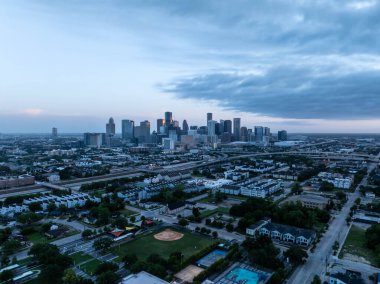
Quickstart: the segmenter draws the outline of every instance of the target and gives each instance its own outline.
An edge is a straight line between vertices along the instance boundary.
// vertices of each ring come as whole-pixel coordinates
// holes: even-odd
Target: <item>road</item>
[[[326,272],[328,264],[334,261],[332,255],[332,247],[337,240],[342,245],[343,245],[349,229],[345,220],[349,213],[351,208],[354,204],[354,201],[360,196],[359,189],[361,185],[367,185],[368,175],[366,175],[357,187],[354,193],[348,194],[348,198],[347,202],[343,207],[339,214],[335,216],[335,217],[330,224],[329,228],[321,239],[314,253],[310,253],[307,262],[303,265],[298,267],[288,280],[288,283],[307,284],[311,284],[314,275],[324,276]],[[368,173],[370,173],[377,164],[371,164],[368,168]]]

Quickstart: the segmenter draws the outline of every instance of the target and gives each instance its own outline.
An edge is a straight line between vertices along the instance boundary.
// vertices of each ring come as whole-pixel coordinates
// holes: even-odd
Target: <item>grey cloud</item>
[[[216,73],[182,78],[174,81],[169,85],[162,87],[163,91],[173,93],[179,98],[217,101],[224,108],[275,117],[305,119],[365,119],[380,118],[380,71],[364,71],[342,75],[331,73],[320,73],[308,68],[297,68],[290,66],[278,66],[269,70],[263,75],[254,75],[234,73]]]

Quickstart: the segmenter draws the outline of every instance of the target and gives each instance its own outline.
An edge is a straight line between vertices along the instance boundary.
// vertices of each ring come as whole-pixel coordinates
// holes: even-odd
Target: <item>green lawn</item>
[[[48,243],[51,240],[49,240],[39,232],[34,232],[32,233],[27,235],[28,240],[34,244]]]
[[[96,259],[94,259],[82,265],[80,265],[80,269],[84,271],[86,273],[90,275],[94,275],[93,274],[97,268],[102,262]]]
[[[220,213],[229,214],[229,211],[230,209],[226,207],[218,207],[218,208],[211,210],[206,210],[202,212],[201,213],[200,217],[203,218],[205,218],[212,215],[216,213]]]
[[[376,265],[376,256],[375,252],[367,248],[366,243],[365,234],[365,230],[353,225],[350,230],[343,247],[339,256],[341,259],[344,255],[346,253],[365,258],[367,261],[371,262],[372,265]]]
[[[160,231],[149,234],[150,235],[137,236],[135,240],[132,241],[113,248],[112,251],[114,254],[119,256],[118,260],[121,260],[124,255],[129,254],[136,254],[139,259],[143,260],[152,254],[158,254],[164,258],[168,258],[171,253],[179,251],[183,253],[186,259],[187,258],[206,247],[214,243],[216,241],[208,237],[195,234],[188,231],[181,231],[184,235],[182,239],[175,241],[160,241],[156,239],[152,236]],[[180,230],[174,229],[178,232]]]
[[[73,260],[74,262],[74,264],[78,264],[88,260],[92,259],[94,258],[89,255],[85,253],[81,252],[79,252],[69,255]]]
[[[134,211],[128,209],[124,209],[119,212],[126,217],[129,217],[133,215],[137,215],[138,213]]]

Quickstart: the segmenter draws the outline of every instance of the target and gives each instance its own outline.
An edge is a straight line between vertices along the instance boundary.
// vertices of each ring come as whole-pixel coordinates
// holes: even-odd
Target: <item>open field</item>
[[[74,262],[74,264],[78,264],[88,260],[92,259],[94,258],[89,255],[85,253],[81,252],[79,252],[69,255],[73,260]]]
[[[132,241],[113,248],[112,251],[114,254],[119,256],[118,260],[121,260],[122,257],[127,254],[135,254],[140,260],[144,260],[152,254],[158,254],[164,258],[168,258],[172,252],[183,252],[185,259],[189,257],[199,251],[215,242],[215,240],[205,236],[194,234],[190,232],[185,230],[181,230],[173,229],[175,231],[179,231],[184,235],[181,239],[174,241],[161,241],[154,238],[154,235],[164,230],[162,230],[146,235],[137,236],[135,240]]]
[[[205,218],[217,213],[229,214],[229,210],[231,209],[224,207],[218,207],[218,208],[211,210],[206,210],[202,212],[201,213],[200,217],[203,218]]]
[[[93,274],[97,268],[102,262],[96,259],[94,259],[82,265],[80,265],[80,269],[84,271],[86,273],[90,275],[94,275]]]
[[[366,243],[365,234],[365,230],[353,225],[351,228],[343,247],[343,248],[338,258],[343,258],[346,254],[362,258],[366,261],[371,263],[372,265],[377,266],[376,260],[376,256],[375,252],[367,248]]]

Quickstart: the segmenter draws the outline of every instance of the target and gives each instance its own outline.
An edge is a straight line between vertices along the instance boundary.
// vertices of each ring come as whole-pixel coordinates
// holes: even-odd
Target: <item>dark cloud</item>
[[[163,87],[164,91],[176,94],[180,98],[187,98],[218,101],[223,108],[255,113],[268,116],[285,118],[314,119],[365,119],[380,118],[380,71],[365,71],[341,75],[330,72],[317,72],[311,69],[288,66],[280,66],[268,70],[264,75],[257,75],[233,73],[218,73],[194,76],[180,79],[173,82],[169,86]]]

